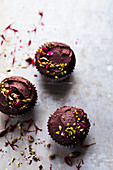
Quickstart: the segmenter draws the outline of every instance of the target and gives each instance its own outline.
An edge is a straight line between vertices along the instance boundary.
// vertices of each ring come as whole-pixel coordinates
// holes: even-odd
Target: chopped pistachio
[[[25,99],[28,101],[26,102],[31,102],[31,99],[29,98]]]
[[[18,63],[18,66],[21,66],[21,63]]]
[[[11,160],[11,162],[14,162],[16,159],[13,157]]]
[[[20,162],[18,162],[17,165],[17,167],[20,167]]]
[[[61,131],[62,130],[62,126],[59,126],[59,130]]]
[[[12,144],[16,143],[17,142],[17,138],[16,138],[12,140],[11,143]]]
[[[57,131],[56,134],[60,134],[60,131]]]
[[[23,65],[21,68],[26,68],[28,67]]]
[[[23,157],[24,153],[23,150],[22,152],[21,150],[20,153]]]
[[[22,139],[20,138],[22,137],[18,136],[18,140]]]
[[[34,138],[30,135],[28,137],[29,142],[34,142]]]
[[[67,123],[67,126],[69,126],[69,123]]]

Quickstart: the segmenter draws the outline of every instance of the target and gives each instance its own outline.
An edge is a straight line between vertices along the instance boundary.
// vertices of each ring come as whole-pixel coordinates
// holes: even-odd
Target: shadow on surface
[[[72,89],[73,85],[75,86],[76,84],[76,80],[74,80],[74,75],[71,75],[71,76],[67,78],[63,81],[59,82],[51,82],[44,77],[42,75],[41,79],[41,83],[40,81],[41,86],[44,90],[46,92],[51,94],[52,95],[56,95],[60,96],[59,95],[63,97],[64,96],[68,93],[69,93],[70,89]]]

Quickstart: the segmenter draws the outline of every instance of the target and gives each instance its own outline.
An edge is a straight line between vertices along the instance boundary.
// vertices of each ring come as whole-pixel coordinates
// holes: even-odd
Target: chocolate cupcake
[[[0,84],[0,111],[1,111],[6,114],[9,115],[15,116],[24,114],[24,113],[29,111],[35,104],[37,99],[37,93],[35,88],[33,84],[32,86],[32,83],[26,79],[22,77],[17,76],[14,76],[7,78],[3,80]]]
[[[53,140],[61,145],[68,146],[74,146],[82,143],[86,137],[89,131],[90,125],[89,118],[88,120],[87,115],[82,109],[74,107],[66,106],[65,106],[58,109],[49,117],[48,124],[48,129],[49,133]]]
[[[76,61],[74,53],[71,48],[67,45],[62,43],[56,42],[49,42],[45,44],[38,49],[35,55],[36,61],[36,66],[38,70],[42,75],[46,76],[49,80],[58,81],[62,80],[66,78],[70,75],[73,70],[75,66]]]

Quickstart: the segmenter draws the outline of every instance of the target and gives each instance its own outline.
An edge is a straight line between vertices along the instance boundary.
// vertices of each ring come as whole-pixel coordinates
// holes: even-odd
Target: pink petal
[[[29,40],[28,44],[30,47],[31,43],[31,40]]]
[[[39,14],[41,17],[42,19],[43,15],[43,12],[39,12]]]
[[[50,66],[46,65],[46,69]]]

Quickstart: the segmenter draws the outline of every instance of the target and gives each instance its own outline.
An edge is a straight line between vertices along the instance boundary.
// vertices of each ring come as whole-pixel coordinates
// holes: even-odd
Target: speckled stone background
[[[36,135],[32,134],[36,142],[40,137],[40,141],[45,140],[45,143],[36,145],[33,142],[33,147],[40,158],[41,162],[34,162],[30,165],[28,165],[24,158],[20,155],[20,151],[26,147],[28,148],[27,134],[22,142],[18,142],[19,147],[17,151],[13,151],[10,146],[4,148],[5,137],[0,138],[0,147],[5,151],[0,153],[0,170],[4,170],[8,167],[8,170],[39,169],[38,166],[43,165],[43,170],[49,170],[52,163],[52,170],[76,170],[76,166],[82,158],[84,162],[80,170],[113,170],[113,132],[112,128],[113,124],[113,63],[113,1],[111,0],[47,0],[49,1],[41,0],[28,1],[26,0],[0,0],[0,35],[4,34],[8,42],[4,42],[0,47],[0,81],[5,78],[14,75],[22,76],[28,79],[36,86],[38,94],[38,100],[36,105],[32,111],[24,116],[13,120],[9,123],[13,123],[19,119],[24,120],[34,117],[36,124],[44,130]],[[87,113],[91,123],[90,133],[84,143],[85,144],[96,142],[96,145],[91,146],[88,148],[82,149],[78,147],[74,148],[64,148],[55,143],[49,136],[47,130],[47,121],[50,114],[60,107],[65,105],[74,106],[82,108]],[[32,65],[26,68],[21,68],[27,65],[25,58],[28,54],[33,58],[38,47],[42,44],[49,41],[58,41],[66,43],[75,51],[77,61],[75,70],[71,76],[63,82],[59,83],[53,83],[49,82],[42,77]],[[72,160],[74,166],[70,167],[64,163],[64,156],[75,150],[79,150],[83,153],[78,157]],[[12,28],[19,29],[17,34],[10,30],[4,33],[3,29],[10,24],[13,23]],[[4,128],[4,120],[8,117],[2,113],[0,113],[0,129]],[[56,159],[50,161],[47,154],[54,153],[56,154]],[[11,165],[7,165],[13,157],[21,159],[19,160],[15,160]],[[18,130],[12,134],[8,134],[7,136],[18,137]],[[50,149],[44,147],[47,143],[51,143]],[[43,11],[43,17],[39,16],[39,11]],[[28,47],[27,43],[30,39],[32,44]],[[31,32],[36,26],[37,28],[37,32]],[[19,168],[17,166],[18,161],[22,163]],[[15,48],[17,50],[11,56],[11,51],[14,51]],[[15,57],[15,62],[12,66],[13,57]],[[6,71],[10,69],[10,73]],[[35,73],[38,77],[34,77]],[[3,40],[0,37],[0,42]]]

